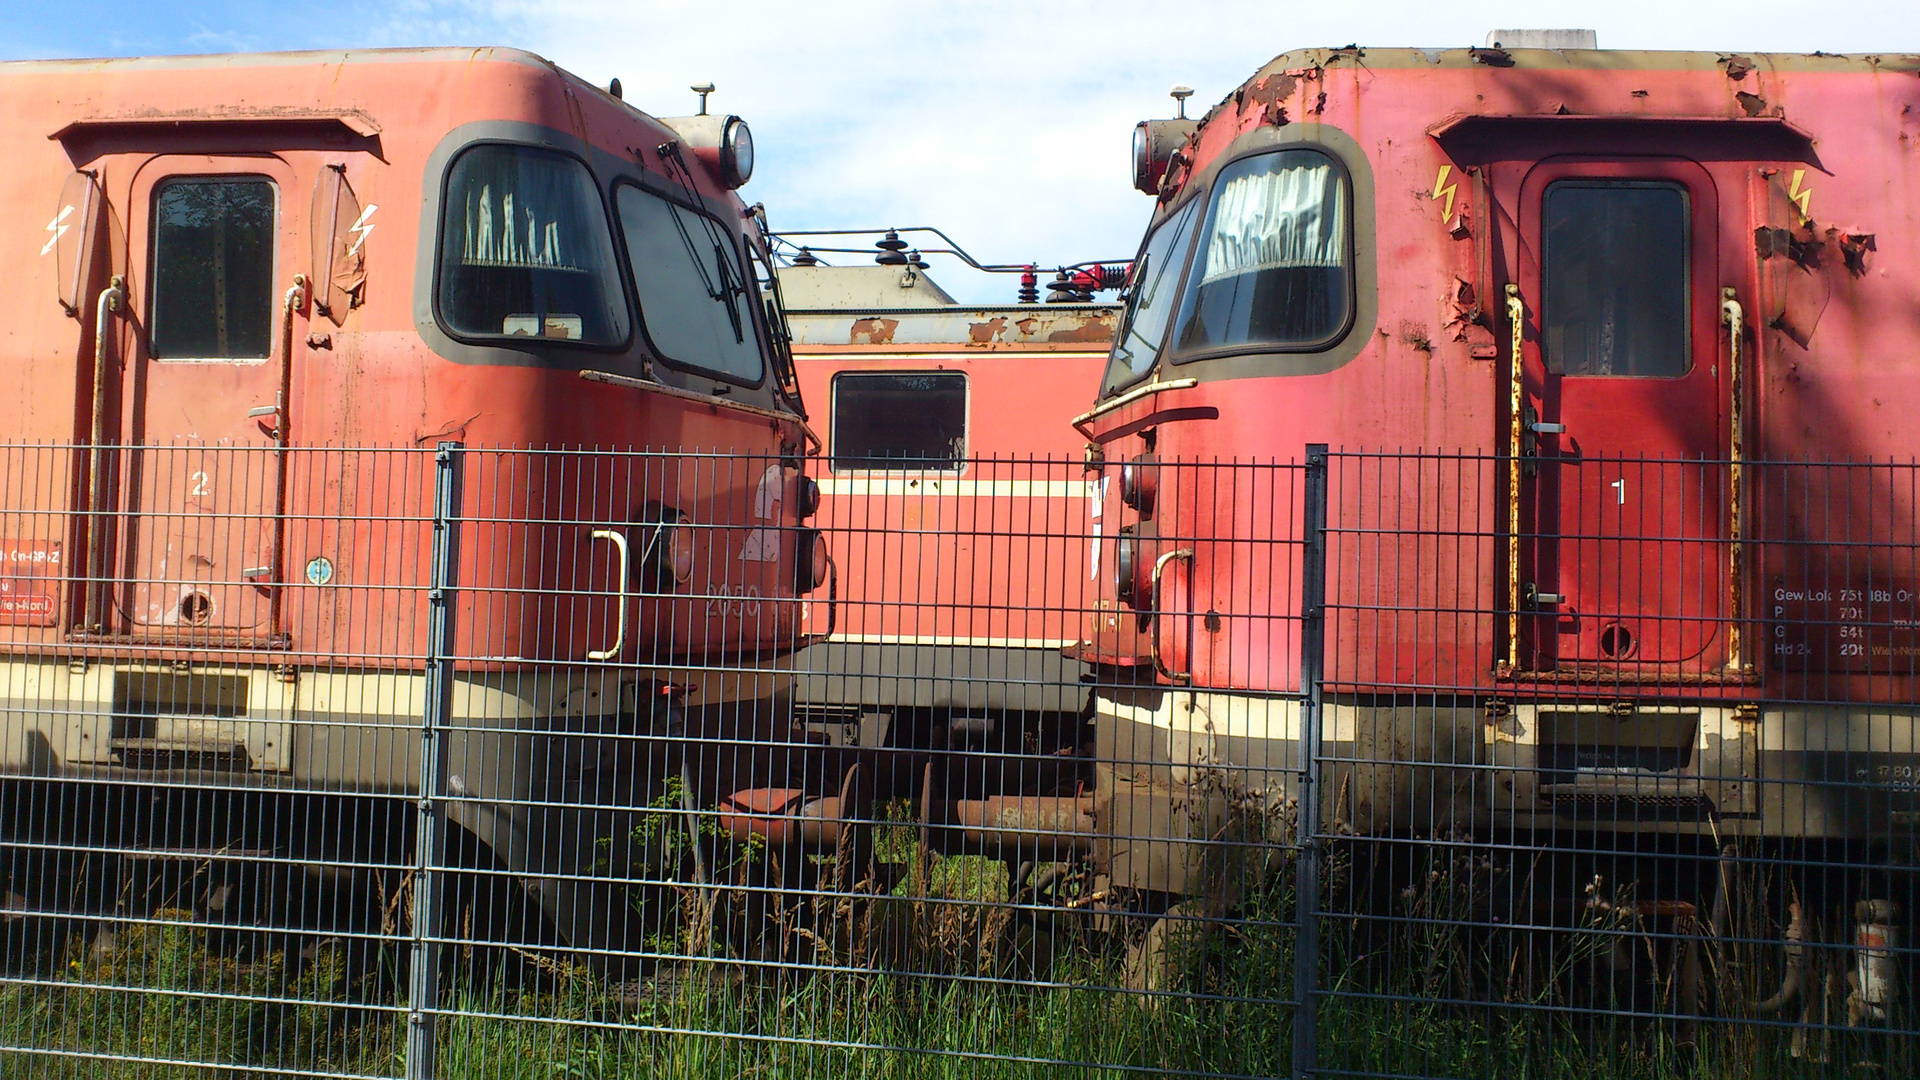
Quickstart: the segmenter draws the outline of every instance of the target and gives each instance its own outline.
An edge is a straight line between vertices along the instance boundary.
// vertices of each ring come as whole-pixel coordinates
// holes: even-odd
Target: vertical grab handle
[[[587,659],[597,661],[617,658],[623,651],[626,625],[629,565],[627,536],[624,531],[612,529],[595,529],[590,535],[590,541],[606,540],[614,545],[617,559],[617,582],[618,594],[615,619],[616,630],[614,640],[609,649],[589,651],[586,655]]]
[[[1176,560],[1192,560],[1195,554],[1195,548],[1182,548],[1161,554],[1156,560],[1152,571],[1151,582],[1150,610],[1155,611],[1156,621],[1163,614],[1160,609],[1161,583],[1166,566]],[[1177,682],[1185,682],[1191,679],[1190,673],[1174,673],[1163,662],[1159,645],[1159,629],[1157,625],[1149,636],[1150,653],[1155,672]]]
[[[1721,322],[1728,328],[1728,374],[1730,386],[1729,501],[1729,615],[1727,645],[1727,666],[1730,671],[1744,667],[1741,629],[1744,558],[1744,430],[1742,348],[1744,315],[1735,287],[1722,288]]]
[[[81,631],[88,633],[102,632],[105,624],[104,587],[107,517],[107,490],[103,474],[103,446],[106,436],[105,402],[108,343],[112,315],[124,311],[127,294],[124,276],[114,275],[108,287],[99,294],[96,303],[91,425],[89,445],[87,549],[85,607]]]
[[[1507,671],[1517,671],[1519,667],[1520,546],[1522,465],[1521,460],[1524,393],[1523,344],[1525,309],[1518,285],[1505,285],[1506,308],[1510,323],[1510,374],[1509,397],[1510,426],[1508,479],[1507,564],[1508,623],[1506,665]]]

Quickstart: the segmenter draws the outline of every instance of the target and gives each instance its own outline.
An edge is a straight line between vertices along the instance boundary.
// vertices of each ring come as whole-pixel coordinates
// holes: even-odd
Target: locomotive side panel
[[[827,440],[819,519],[839,569],[842,596],[873,598],[843,606],[833,639],[798,661],[808,672],[799,700],[819,704],[946,709],[985,715],[1007,710],[1071,715],[1081,708],[1077,671],[1059,652],[1079,637],[1092,555],[1091,490],[1076,462],[1082,452],[1064,417],[1095,385],[1111,323],[1111,308],[1020,306],[986,309],[802,312],[796,314],[796,358],[803,393],[817,406]],[[934,426],[945,444],[917,443]]]

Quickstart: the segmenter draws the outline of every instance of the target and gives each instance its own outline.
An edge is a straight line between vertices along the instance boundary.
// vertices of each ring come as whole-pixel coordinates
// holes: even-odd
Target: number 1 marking
[[[1616,489],[1617,497],[1617,501],[1619,505],[1624,505],[1625,499],[1625,480],[1622,478],[1612,482],[1609,486]]]

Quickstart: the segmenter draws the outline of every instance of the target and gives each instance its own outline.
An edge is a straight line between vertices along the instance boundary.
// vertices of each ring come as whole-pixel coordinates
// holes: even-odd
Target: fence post
[[[453,603],[457,574],[463,443],[447,441],[437,444],[435,459],[434,513],[428,609],[424,704],[421,720],[421,757],[413,895],[413,929],[405,1071],[407,1080],[432,1080],[437,1075],[436,1024],[439,1007],[443,879],[440,870],[446,826],[444,783],[448,747],[446,731],[452,700],[454,667],[454,631]]]
[[[1327,487],[1327,444],[1309,444],[1306,448],[1303,495],[1300,686],[1302,698],[1299,748],[1298,827],[1299,854],[1296,863],[1296,935],[1292,1074],[1295,1080],[1308,1080],[1317,1065],[1317,993],[1319,988],[1320,810],[1317,776],[1321,747],[1325,614]]]

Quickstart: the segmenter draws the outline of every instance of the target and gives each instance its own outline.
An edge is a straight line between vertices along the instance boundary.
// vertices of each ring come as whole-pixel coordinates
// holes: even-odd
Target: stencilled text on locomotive
[[[50,625],[54,620],[56,604],[54,585],[62,573],[61,550],[58,541],[0,541],[0,623],[19,625]]]
[[[1777,670],[1870,673],[1888,673],[1910,669],[1914,658],[1920,658],[1920,613],[1914,609],[1920,593],[1914,586],[1872,583],[1803,588],[1778,583],[1772,591],[1767,651]]]

